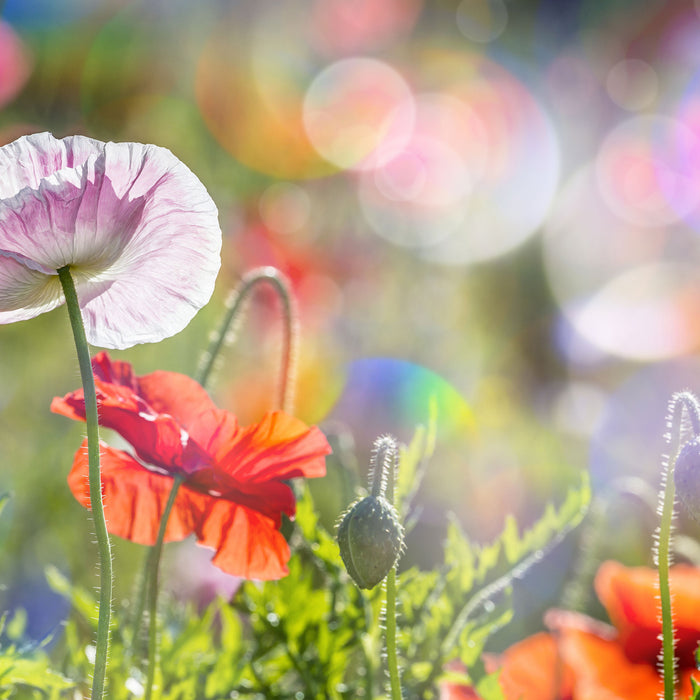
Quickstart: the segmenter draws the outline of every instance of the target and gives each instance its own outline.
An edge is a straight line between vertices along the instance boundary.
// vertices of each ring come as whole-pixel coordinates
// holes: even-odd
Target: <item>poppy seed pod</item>
[[[395,509],[384,497],[370,495],[357,502],[346,511],[338,527],[337,536],[341,556],[348,572],[359,587],[365,589],[372,589],[383,580],[395,564],[404,545],[404,532]]]
[[[685,444],[681,450],[675,463],[674,476],[678,496],[687,510],[695,519],[700,521],[700,438],[696,437]]]

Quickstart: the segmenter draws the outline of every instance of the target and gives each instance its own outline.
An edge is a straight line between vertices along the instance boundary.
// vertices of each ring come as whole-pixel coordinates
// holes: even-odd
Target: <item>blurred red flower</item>
[[[643,567],[629,567],[609,560],[601,565],[595,578],[595,589],[613,624],[608,625],[578,613],[556,610],[549,611],[544,619],[551,632],[538,633],[514,645],[500,655],[486,658],[487,670],[500,670],[499,682],[506,700],[654,700],[663,697],[663,684],[658,668],[661,628],[658,597],[658,572],[654,569]],[[680,681],[676,697],[688,699],[691,695],[691,677],[700,682],[700,672],[696,671],[694,653],[700,639],[700,568],[684,565],[671,567],[670,581],[673,598],[676,653]],[[465,696],[447,693],[443,687],[441,700],[455,700]]]
[[[325,457],[331,450],[321,431],[279,411],[267,413],[259,423],[241,429],[234,415],[216,407],[204,389],[192,379],[177,373],[162,371],[136,377],[129,362],[112,361],[104,351],[92,358],[101,424],[118,432],[132,446],[135,455],[101,444],[102,486],[109,532],[140,544],[154,545],[160,521],[176,473],[184,478],[167,525],[165,541],[181,540],[194,533],[199,544],[216,549],[212,562],[227,573],[251,579],[276,579],[288,574],[289,547],[280,531],[283,512],[292,517],[295,513],[295,498],[286,480],[298,477],[319,477],[325,475]],[[67,482],[80,504],[89,508],[87,440],[77,452]],[[85,420],[83,389],[53,399],[51,411],[79,420]]]

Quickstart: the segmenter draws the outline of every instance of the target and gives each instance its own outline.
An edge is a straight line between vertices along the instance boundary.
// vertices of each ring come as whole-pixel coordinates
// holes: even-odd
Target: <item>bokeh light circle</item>
[[[698,172],[700,165],[686,158],[678,158],[679,153],[700,153],[700,138],[678,120],[659,115],[645,115],[633,118],[618,125],[604,140],[596,159],[596,171],[600,190],[606,202],[617,215],[635,225],[642,226],[658,226],[672,223],[695,208],[700,200]]]
[[[466,38],[479,43],[487,43],[495,40],[502,34],[508,24],[508,10],[503,0],[462,0],[456,10],[456,20],[459,30]]]
[[[409,87],[398,71],[382,61],[370,58],[356,57],[341,60],[328,66],[317,75],[307,90],[303,105],[303,120],[307,135],[319,154],[329,162],[342,169],[375,167],[384,163],[400,150],[412,130],[414,118],[413,98]]]
[[[502,67],[486,58],[460,54],[470,78],[465,80],[448,72],[445,84],[433,92],[418,94],[415,100],[415,124],[409,139],[389,161],[359,175],[358,192],[363,214],[375,233],[397,245],[410,248],[425,259],[449,265],[464,265],[497,257],[513,249],[536,231],[549,209],[559,178],[559,147],[551,121],[527,88]]]
[[[656,72],[647,62],[639,59],[626,59],[617,63],[609,72],[606,81],[607,92],[613,101],[621,107],[630,111],[641,110],[651,105],[658,96],[659,82]]]
[[[543,250],[547,277],[553,294],[564,316],[579,335],[605,354],[647,361],[668,358],[691,351],[700,344],[700,324],[695,311],[700,303],[700,273],[696,260],[700,259],[700,239],[685,227],[637,225],[620,216],[608,206],[598,186],[594,168],[589,166],[575,173],[563,189],[543,234]],[[571,347],[564,343],[562,352],[576,354],[575,339],[570,339]]]
[[[318,68],[312,49],[306,38],[305,14],[298,12],[301,3],[279,1],[267,6],[260,6],[260,11],[252,18],[244,15],[242,8],[233,5],[204,42],[197,64],[195,80],[196,100],[206,126],[223,149],[248,168],[284,180],[319,178],[337,171],[337,167],[321,157],[308,139],[302,117],[304,95]],[[240,33],[241,22],[247,22],[247,30],[244,36]]]
[[[412,30],[423,6],[423,0],[383,0],[379,3],[375,0],[314,0],[310,15],[311,41],[316,49],[325,55],[336,56],[366,53],[401,39]]]

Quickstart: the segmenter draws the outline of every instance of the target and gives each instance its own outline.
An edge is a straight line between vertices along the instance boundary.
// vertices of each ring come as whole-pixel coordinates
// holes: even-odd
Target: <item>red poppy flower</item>
[[[293,493],[286,480],[297,477],[319,477],[325,475],[325,457],[331,450],[321,431],[279,411],[267,413],[259,423],[241,429],[234,415],[216,407],[200,384],[185,375],[163,371],[136,377],[129,363],[111,360],[103,351],[92,359],[101,425],[115,430],[133,447],[134,455],[101,444],[102,488],[109,532],[144,545],[154,545],[162,514],[176,474],[184,477],[165,532],[165,541],[181,540],[194,533],[199,544],[216,549],[213,563],[229,574],[255,579],[275,579],[288,574],[289,547],[279,530],[283,512],[292,517],[296,511]],[[89,507],[87,440],[76,454],[67,482],[80,504]],[[84,393],[80,390],[53,399],[51,410],[74,419],[85,420]]]
[[[614,561],[609,561],[602,564],[596,576],[595,585],[597,595],[605,607],[612,622],[619,631],[620,641],[628,658],[633,661],[655,663],[661,649],[661,627],[658,597],[658,572],[654,569],[643,567],[628,568]],[[695,667],[695,651],[700,640],[700,569],[689,565],[677,565],[671,568],[670,583],[673,600],[673,618],[676,637],[676,654],[682,667]]]
[[[487,670],[500,670],[499,683],[506,700],[548,700],[554,698],[584,700],[655,700],[663,695],[663,686],[657,663],[661,629],[658,617],[658,571],[644,567],[628,568],[616,562],[605,562],[599,569],[595,582],[595,589],[614,626],[605,624],[581,614],[558,610],[548,611],[544,621],[552,631],[535,634],[512,646],[501,655],[485,659]],[[700,638],[700,568],[681,565],[671,567],[670,582],[673,598],[679,677],[678,698],[691,697],[691,677],[700,680],[700,673],[695,671],[694,652]],[[451,700],[459,695],[445,695]]]

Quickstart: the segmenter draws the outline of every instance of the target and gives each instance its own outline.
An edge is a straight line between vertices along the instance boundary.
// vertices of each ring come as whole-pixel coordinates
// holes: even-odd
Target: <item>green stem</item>
[[[683,436],[688,426],[684,419],[686,413],[690,423],[690,429],[695,436],[700,435],[700,408],[694,396],[687,391],[673,395],[669,405],[669,418],[670,430],[667,437],[671,445],[671,451],[665,471],[665,483],[662,490],[660,508],[661,514],[658,533],[656,557],[659,575],[659,590],[661,605],[662,639],[662,669],[664,692],[664,700],[674,700],[676,679],[675,666],[675,640],[673,624],[670,583],[671,549],[671,537],[675,506],[675,484],[674,471],[676,460],[685,442]]]
[[[387,576],[386,583],[386,642],[387,662],[390,680],[391,700],[402,700],[402,695],[397,656],[396,633],[396,568],[394,565]]]
[[[146,579],[147,590],[149,630],[148,637],[148,668],[145,692],[145,700],[151,700],[155,674],[157,650],[157,605],[159,581],[159,568],[164,537],[168,520],[180,486],[184,480],[184,475],[178,474],[174,477],[173,484],[160,523],[156,541],[148,558],[150,570]]]
[[[371,487],[372,495],[376,497],[386,497],[387,501],[393,506],[398,466],[398,446],[395,439],[389,435],[384,435],[375,441],[372,463],[372,483]],[[386,578],[385,639],[387,663],[390,681],[390,694],[391,700],[403,700],[401,687],[397,652],[396,631],[396,595],[397,587],[396,574],[397,564],[393,565]]]
[[[112,597],[112,563],[110,542],[105,519],[101,487],[98,414],[95,385],[89,350],[75,286],[68,265],[57,270],[64,294],[73,333],[79,364],[84,395],[87,431],[89,480],[89,489],[92,515],[94,523],[99,554],[100,570],[100,591],[95,664],[91,700],[101,700],[104,692],[108,654]]]
[[[281,378],[279,392],[279,404],[284,411],[291,412],[293,399],[294,360],[296,356],[298,339],[298,318],[289,284],[281,272],[272,267],[255,268],[245,275],[227,302],[227,312],[218,330],[213,334],[209,347],[203,357],[195,378],[202,387],[206,388],[219,354],[228,340],[243,307],[243,303],[253,288],[261,282],[270,283],[277,292],[282,304],[284,324],[284,337]],[[184,476],[177,475],[174,480],[167,504],[162,516],[156,543],[147,556],[137,610],[141,611],[147,604],[149,613],[148,648],[148,668],[145,700],[150,700],[155,676],[157,648],[157,623],[156,619],[159,569],[164,535],[171,510]],[[138,638],[140,617],[137,613],[132,647],[135,651]]]
[[[136,604],[130,612],[130,620],[132,627],[132,635],[131,644],[127,651],[130,659],[136,655],[140,646],[139,642],[142,629],[142,622],[146,605],[147,586],[151,568],[151,559],[154,547],[150,547],[147,552],[144,562],[143,570],[134,588],[137,597]]]
[[[226,304],[227,311],[218,330],[213,334],[210,344],[201,361],[196,377],[197,381],[203,386],[207,384],[219,354],[226,343],[230,340],[231,332],[236,330],[235,323],[239,319],[243,304],[253,289],[264,282],[270,284],[276,292],[281,302],[284,325],[284,332],[280,379],[278,395],[278,404],[284,412],[291,413],[293,408],[293,393],[295,373],[295,364],[298,347],[298,315],[293,295],[288,280],[280,271],[273,267],[263,267],[253,269],[243,276],[239,284],[233,291]]]

